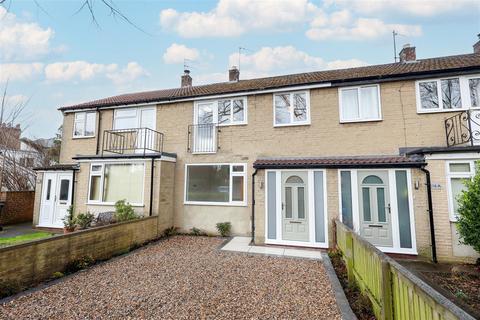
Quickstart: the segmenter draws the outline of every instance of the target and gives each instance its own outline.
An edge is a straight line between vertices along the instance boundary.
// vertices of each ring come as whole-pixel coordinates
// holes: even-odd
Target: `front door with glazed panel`
[[[308,202],[308,193],[307,186],[308,176],[307,172],[282,172],[282,226],[283,240],[298,241],[309,241]]]
[[[389,196],[388,179],[388,171],[367,171],[358,173],[358,179],[360,219],[361,223],[360,230],[360,234],[371,243],[376,246],[389,247],[393,246],[391,219],[391,208]]]

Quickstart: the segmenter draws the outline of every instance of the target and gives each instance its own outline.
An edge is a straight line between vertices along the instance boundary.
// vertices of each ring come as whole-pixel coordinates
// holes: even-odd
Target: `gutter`
[[[425,173],[426,179],[427,193],[428,209],[430,228],[431,241],[432,249],[432,260],[435,264],[436,263],[438,262],[437,257],[436,247],[435,230],[434,223],[433,206],[432,197],[431,182],[431,178],[429,170],[425,169],[425,167],[421,167],[420,170],[421,170]]]
[[[252,236],[251,234],[252,241],[251,239],[252,244],[255,244],[255,177],[257,173],[257,170],[256,167],[252,175],[252,207],[251,218],[252,222],[251,223],[251,230]]]
[[[383,164],[320,164],[278,164],[259,164],[252,166],[256,169],[346,169],[379,168],[385,169],[394,168],[420,168],[426,165],[426,162],[418,162],[414,163],[410,162],[410,163]]]

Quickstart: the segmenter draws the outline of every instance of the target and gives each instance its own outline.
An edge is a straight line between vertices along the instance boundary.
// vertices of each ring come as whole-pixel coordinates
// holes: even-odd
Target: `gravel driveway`
[[[121,319],[150,319],[154,318],[177,319],[341,319],[328,278],[320,261],[252,255],[218,251],[223,240],[216,238],[177,236],[146,247],[133,253],[96,266],[83,272],[78,273],[44,289],[27,294],[0,306],[0,319]]]

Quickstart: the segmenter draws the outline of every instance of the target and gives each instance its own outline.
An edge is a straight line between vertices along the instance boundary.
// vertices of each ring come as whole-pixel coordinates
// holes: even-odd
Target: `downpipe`
[[[251,222],[251,243],[254,244],[255,244],[255,177],[257,173],[257,169],[254,169],[254,171],[252,175],[252,203]]]
[[[430,171],[426,169],[423,167],[419,168],[425,173],[426,178],[427,196],[428,206],[428,210],[430,226],[431,241],[432,249],[432,260],[434,263],[438,263],[437,256],[436,248],[435,229],[434,223],[433,206],[432,197],[431,180]]]

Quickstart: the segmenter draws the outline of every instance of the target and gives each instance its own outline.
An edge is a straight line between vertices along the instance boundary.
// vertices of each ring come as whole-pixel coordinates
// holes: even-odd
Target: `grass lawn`
[[[17,236],[8,238],[0,238],[0,247],[2,247],[19,244],[28,241],[44,238],[52,236],[54,234],[47,232],[34,232],[36,233],[31,233]]]

